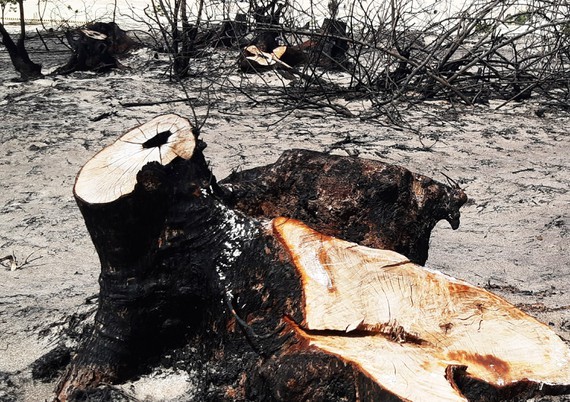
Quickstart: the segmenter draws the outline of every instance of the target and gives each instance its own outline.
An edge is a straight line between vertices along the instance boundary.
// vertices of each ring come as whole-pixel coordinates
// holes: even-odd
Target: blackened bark
[[[77,29],[66,32],[66,38],[71,47],[73,52],[71,57],[65,65],[57,69],[56,74],[68,74],[75,71],[88,71],[105,72],[111,69],[122,67],[116,56],[126,53],[134,47],[135,43],[116,23],[103,23],[99,22],[88,25],[85,29]]]
[[[347,53],[349,46],[346,37],[347,26],[345,22],[333,19],[325,19],[321,28],[321,31],[324,36],[319,41],[319,46],[322,50],[322,59],[316,64],[328,66],[333,69],[339,69],[347,66]]]
[[[186,0],[181,0],[179,8],[180,10],[180,18],[182,25],[182,31],[179,39],[181,43],[180,52],[174,53],[174,64],[173,66],[175,75],[180,78],[186,76],[189,68],[191,55],[195,51],[194,46],[201,15],[203,6],[203,0],[200,3],[196,26],[192,26],[189,22],[186,9]]]
[[[137,43],[130,37],[127,32],[120,28],[116,23],[112,22],[107,23],[101,22],[87,24],[86,28],[106,35],[109,39],[110,44],[109,49],[110,54],[115,55],[121,55],[126,53],[136,47]]]
[[[455,230],[459,226],[460,216],[459,210],[468,198],[461,189],[453,188],[401,167],[377,161],[351,157],[334,156],[306,150],[291,150],[284,153],[274,164],[232,174],[220,183],[226,188],[225,201],[230,205],[250,216],[272,218],[284,216],[300,220],[322,233],[375,248],[393,250],[406,256],[415,263],[424,264],[427,259],[431,231],[440,220],[446,219]]]
[[[224,21],[219,29],[215,33],[210,43],[212,43],[214,47],[225,47],[242,46],[246,45],[246,41],[244,39],[247,34],[247,24],[246,15],[238,13],[233,21]]]
[[[99,305],[93,332],[83,343],[57,388],[59,401],[72,400],[84,390],[102,383],[119,381],[129,376],[146,362],[187,336],[198,336],[209,351],[219,347],[220,339],[226,338],[222,355],[243,357],[242,366],[253,364],[263,355],[278,349],[290,335],[283,331],[283,317],[290,316],[300,320],[300,281],[292,266],[277,259],[277,254],[286,260],[272,236],[264,234],[259,222],[227,209],[218,199],[215,180],[207,168],[203,156],[198,151],[189,162],[179,158],[166,166],[153,163],[145,166],[137,176],[137,185],[132,193],[106,204],[90,204],[76,196],[77,201],[99,256],[101,265]],[[236,263],[247,267],[240,271],[232,270]]]
[[[402,373],[406,386],[417,378],[395,358],[390,383],[383,385],[383,374],[375,376],[362,358],[385,362],[383,353],[394,357],[394,350],[417,354],[425,346],[430,359],[419,371],[430,369],[432,356],[435,361],[427,383],[447,381],[455,399],[518,395],[535,394],[540,384],[516,378],[520,385],[494,386],[467,377],[462,367],[435,353],[434,346],[405,331],[406,315],[391,316],[398,306],[411,303],[414,326],[422,308],[430,309],[432,305],[409,292],[421,288],[398,273],[409,261],[394,253],[368,249],[322,235],[293,219],[265,219],[288,209],[329,231],[350,234],[372,242],[406,246],[415,253],[424,247],[409,244],[429,239],[429,232],[438,219],[448,219],[454,228],[459,224],[459,208],[466,200],[464,193],[402,168],[371,161],[335,157],[304,151],[289,151],[274,165],[231,176],[234,192],[218,186],[202,154],[204,147],[181,116],[167,115],[140,129],[144,142],[130,132],[125,135],[125,149],[113,144],[104,151],[119,149],[118,154],[128,159],[128,148],[138,159],[141,150],[163,152],[168,158],[145,165],[136,175],[134,187],[109,188],[112,197],[99,197],[98,189],[104,181],[89,181],[102,165],[104,174],[113,175],[117,154],[102,151],[82,170],[75,185],[75,196],[101,261],[99,304],[93,331],[84,341],[57,386],[58,401],[80,400],[97,385],[119,381],[140,373],[168,350],[179,368],[182,361],[200,386],[192,397],[196,401],[305,401],[410,400],[392,385]],[[482,291],[484,296],[455,303],[444,294],[446,314],[464,304],[469,315],[483,315],[485,301],[498,299]],[[490,367],[491,373],[509,372],[510,364],[495,357],[458,351],[465,361]],[[439,295],[448,287],[463,296],[474,287],[444,278],[434,292],[422,291],[422,295]],[[366,312],[385,302],[391,315],[388,322],[378,322]],[[440,344],[451,331],[429,321],[428,336],[434,332]],[[341,308],[318,311],[325,297],[339,298]],[[554,340],[555,352],[569,357],[551,332],[538,337],[541,343]],[[359,303],[365,307],[339,322],[335,310],[347,311]],[[367,347],[357,357],[341,353],[357,343]],[[130,173],[128,160],[119,159],[119,176]],[[434,272],[421,276],[423,284],[437,283]],[[326,327],[314,328],[313,318],[326,317]],[[249,216],[228,206],[229,201],[257,217]],[[552,392],[564,391],[558,385],[544,388]],[[465,327],[464,310],[459,310],[459,318]],[[361,282],[365,270],[374,274]],[[331,281],[330,285],[320,283],[323,275]],[[414,265],[409,271],[428,272]],[[167,147],[178,156],[170,160],[169,155]],[[386,300],[391,291],[397,293],[393,300]],[[354,213],[363,223],[350,221]],[[398,238],[398,230],[406,230],[404,238]],[[314,298],[313,289],[325,292]],[[477,318],[470,323],[481,329]],[[378,232],[384,224],[389,230]]]
[[[137,184],[132,192],[114,201],[102,204],[92,204],[75,196],[99,256],[101,265],[99,304],[93,331],[82,343],[76,356],[60,380],[56,391],[60,401],[76,400],[85,396],[85,392],[101,384],[121,381],[138,372],[166,350],[188,342],[201,347],[192,356],[192,366],[201,382],[213,384],[195,396],[199,401],[270,400],[295,401],[313,395],[312,400],[331,400],[336,395],[345,395],[348,400],[356,400],[358,395],[380,396],[387,394],[356,366],[309,346],[294,328],[304,317],[301,281],[287,251],[263,222],[230,209],[221,201],[222,192],[208,168],[199,149],[190,160],[177,159],[165,166],[155,163],[148,164],[137,174]],[[298,364],[311,369],[298,370]],[[269,375],[275,370],[279,371],[277,377]]]
[[[25,81],[42,78],[44,76],[41,72],[41,65],[32,62],[25,47],[25,38],[21,36],[18,40],[17,45],[13,40],[2,24],[0,24],[0,33],[2,36],[2,41],[8,52],[13,65],[16,71],[20,73],[21,79]]]

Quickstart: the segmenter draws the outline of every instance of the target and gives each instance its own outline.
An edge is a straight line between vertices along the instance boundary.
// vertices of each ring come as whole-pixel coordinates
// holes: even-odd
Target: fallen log
[[[101,261],[99,305],[92,333],[84,340],[56,388],[59,401],[78,400],[99,384],[118,382],[138,373],[166,349],[171,354],[181,347],[191,373],[205,386],[192,396],[195,401],[275,400],[288,401],[374,400],[429,401],[499,400],[513,396],[570,392],[570,348],[547,327],[491,293],[411,263],[407,258],[392,251],[373,249],[330,237],[292,218],[256,219],[226,205],[227,190],[217,184],[202,154],[204,146],[186,119],[173,114],[159,117],[129,132],[99,153],[81,169],[73,191]]]

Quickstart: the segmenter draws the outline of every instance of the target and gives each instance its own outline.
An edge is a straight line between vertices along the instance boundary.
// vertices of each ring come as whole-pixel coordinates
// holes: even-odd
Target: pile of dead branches
[[[567,6],[551,2],[492,1],[475,2],[447,18],[429,20],[423,29],[413,29],[418,23],[418,16],[405,12],[401,4],[395,7],[393,2],[388,17],[377,29],[375,24],[366,24],[364,30],[353,34],[352,39],[354,60],[351,75],[350,87],[372,93],[379,104],[386,104],[405,97],[418,97],[422,99],[458,99],[468,104],[487,101],[491,99],[502,99],[507,102],[527,99],[536,94],[543,96],[558,104],[565,104],[568,98],[570,35],[570,20]]]
[[[292,68],[281,65],[276,66],[292,83],[286,79],[278,101],[302,107],[329,105],[329,109],[351,116],[349,112],[335,104],[335,99],[361,97],[370,99],[375,108],[381,110],[399,103],[441,99],[468,104],[486,103],[490,100],[502,100],[501,105],[534,97],[553,106],[565,108],[570,94],[570,10],[567,4],[557,1],[511,0],[476,0],[456,9],[454,4],[437,1],[421,8],[414,1],[400,1],[347,4],[342,14],[339,9],[343,2],[328,3],[329,13],[325,20],[339,21],[347,27],[345,34],[324,32],[321,26],[305,25],[303,29],[296,28],[306,19],[318,22],[317,3],[303,14],[290,3],[280,25],[262,26],[261,30],[279,32],[280,40],[287,45],[303,49],[308,53],[305,64]],[[313,44],[342,38],[349,44],[347,59],[341,62],[331,59],[327,69],[321,63],[311,63],[316,58],[311,52],[319,52],[318,57],[327,57],[327,53]],[[275,99],[275,88],[270,88],[268,98]],[[331,71],[341,72],[342,79],[335,78]],[[256,87],[256,96],[262,96]]]

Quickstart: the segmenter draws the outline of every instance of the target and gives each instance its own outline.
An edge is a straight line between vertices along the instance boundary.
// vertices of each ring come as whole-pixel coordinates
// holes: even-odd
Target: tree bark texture
[[[31,61],[25,47],[25,37],[21,36],[18,40],[16,45],[2,24],[0,24],[0,33],[2,37],[2,41],[8,52],[13,65],[17,72],[20,73],[21,79],[25,81],[42,78],[41,68],[42,66]]]
[[[168,114],[136,128],[90,160],[78,175],[74,194],[96,248],[101,266],[99,305],[92,333],[86,338],[57,386],[58,401],[78,400],[99,384],[121,381],[155,363],[165,351],[183,361],[200,386],[193,398],[197,401],[310,401],[498,400],[509,396],[545,392],[568,392],[570,350],[552,331],[497,297],[478,288],[419,267],[393,251],[373,249],[328,236],[291,217],[265,218],[263,209],[247,216],[246,197],[227,189],[229,181],[238,187],[247,181],[247,174],[233,176],[220,187],[211,173],[202,152],[205,147],[184,118]],[[362,186],[372,177],[385,186],[386,197],[398,199],[397,188],[410,192],[410,182],[432,195],[432,203],[463,203],[465,196],[457,190],[432,182],[421,184],[422,177],[402,169],[351,160],[341,165],[378,170],[363,179]],[[334,208],[348,208],[340,202],[347,196],[345,176],[339,175],[337,200],[332,191],[323,195]],[[266,172],[296,156],[337,164],[339,159],[295,150],[284,157]],[[430,220],[438,207],[418,209],[416,197],[402,197],[418,219]],[[375,174],[398,180],[393,189]],[[458,205],[453,206],[452,226],[458,224]],[[367,236],[378,240],[375,227],[366,229]],[[313,175],[310,164],[294,168]],[[337,222],[322,226],[336,231],[343,225]],[[519,351],[520,338],[526,342],[522,358]],[[331,167],[327,174],[333,181],[336,173]],[[272,202],[268,202],[270,214],[276,210]],[[411,223],[403,218],[402,229]],[[418,394],[417,390],[427,390],[428,395]],[[505,330],[506,339],[496,336]]]
[[[274,164],[232,174],[220,183],[226,190],[225,200],[230,206],[244,212],[247,216],[274,218],[282,216],[298,219],[325,234],[375,248],[392,250],[404,255],[415,263],[424,264],[428,256],[430,232],[440,220],[447,220],[453,229],[458,229],[460,222],[460,208],[468,199],[461,189],[445,185],[425,176],[411,172],[405,168],[377,161],[351,157],[335,156],[307,150],[292,150],[285,152]]]
[[[116,56],[126,53],[134,47],[135,43],[116,23],[103,23],[99,22],[88,25],[85,29],[76,29],[66,32],[66,37],[68,42],[72,49],[73,54],[65,65],[57,69],[56,73],[61,74],[68,74],[75,71],[91,71],[104,72],[121,66]]]

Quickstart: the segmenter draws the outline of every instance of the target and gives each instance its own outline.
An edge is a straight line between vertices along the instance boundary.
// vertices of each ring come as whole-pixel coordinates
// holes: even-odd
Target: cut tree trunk
[[[229,47],[245,45],[244,39],[247,34],[247,16],[242,13],[237,13],[234,20],[232,21],[227,20],[222,23],[221,27],[217,30],[212,42],[214,47]]]
[[[292,218],[252,218],[226,204],[227,191],[218,186],[201,152],[205,148],[186,119],[173,114],[159,117],[128,132],[114,144],[101,151],[81,169],[73,191],[101,261],[99,306],[93,331],[83,342],[56,389],[59,401],[82,399],[98,384],[121,381],[140,372],[165,351],[183,361],[199,385],[192,401],[272,400],[285,401],[354,401],[358,400],[441,401],[492,400],[545,393],[570,392],[570,349],[548,328],[491,293],[433,271],[426,270],[393,251],[373,249],[327,236]]]

